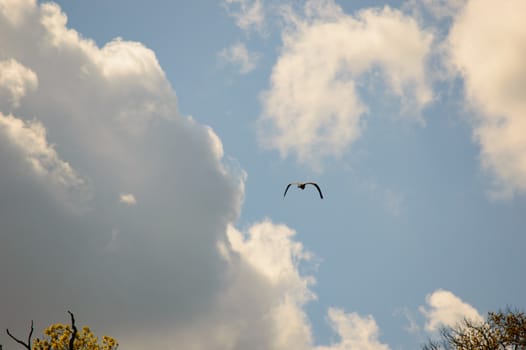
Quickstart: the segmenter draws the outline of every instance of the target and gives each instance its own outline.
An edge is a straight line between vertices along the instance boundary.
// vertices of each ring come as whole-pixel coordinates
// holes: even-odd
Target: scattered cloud
[[[236,272],[240,267],[247,266],[256,271],[266,284],[266,289],[259,284],[249,285],[242,281],[246,287],[238,288],[236,282],[231,285],[236,288],[230,291],[237,293],[243,290],[252,290],[252,296],[258,295],[258,305],[268,305],[263,309],[266,316],[256,314],[250,315],[252,319],[270,321],[271,325],[260,325],[258,333],[263,331],[262,338],[253,343],[264,349],[342,350],[353,349],[376,350],[389,350],[388,346],[379,341],[379,328],[371,315],[362,317],[356,313],[348,313],[336,308],[329,308],[327,317],[331,327],[341,340],[336,343],[325,346],[314,346],[311,326],[304,309],[305,304],[317,298],[310,288],[316,282],[312,276],[303,276],[299,274],[299,263],[310,261],[313,257],[311,253],[305,250],[301,243],[294,240],[295,231],[282,224],[275,224],[268,219],[251,226],[245,234],[232,227],[227,232],[232,251],[226,258],[231,265],[240,259],[242,264],[237,263]],[[253,305],[245,302],[246,294],[241,297],[235,294],[237,304]]]
[[[360,86],[362,79],[373,74],[380,74],[388,92],[398,97],[403,110],[410,111],[420,121],[420,111],[432,98],[432,92],[425,76],[425,63],[430,51],[432,35],[422,29],[414,19],[397,10],[389,8],[363,10],[354,15],[346,15],[333,1],[309,1],[305,7],[305,17],[300,16],[291,11],[286,18],[290,26],[283,31],[283,47],[270,79],[270,88],[262,94],[263,112],[259,122],[261,144],[266,148],[277,149],[282,156],[295,155],[300,163],[318,164],[321,159],[328,156],[340,157],[360,135],[363,128],[363,118],[369,108],[360,95]],[[403,42],[395,38],[404,38]]]
[[[134,195],[130,193],[126,194],[122,193],[121,192],[119,202],[130,206],[132,205],[136,205],[137,203],[136,199]]]
[[[407,324],[404,328],[407,332],[414,335],[418,335],[421,331],[421,328],[415,317],[410,309],[406,307],[396,309],[392,316],[400,316],[406,320]]]
[[[455,326],[465,319],[468,319],[475,322],[482,322],[483,318],[474,307],[462,300],[449,291],[440,289],[426,296],[426,300],[427,306],[421,306],[420,311],[426,317],[425,330],[432,333],[436,333],[440,328],[442,326]]]
[[[462,11],[456,16],[448,38],[450,63],[463,78],[466,98],[476,113],[473,134],[481,149],[481,161],[483,168],[493,175],[495,182],[493,195],[499,197],[509,197],[516,193],[526,193],[526,136],[523,131],[526,127],[526,66],[523,61],[526,54],[526,28],[522,24],[522,13],[526,11],[526,3],[519,0],[498,4],[489,0],[482,1],[468,1]]]
[[[265,15],[264,0],[223,0],[229,13],[235,20],[237,25],[242,29],[246,31],[252,31],[250,30],[260,31],[262,30],[265,22]]]
[[[390,350],[389,346],[380,342],[379,337],[379,330],[375,321],[371,315],[363,317],[356,313],[346,313],[341,310],[334,308],[330,308],[328,314],[328,318],[332,328],[339,335],[341,339],[339,343],[328,346],[321,346],[316,348],[316,350],[351,350],[355,349],[372,350]]]
[[[371,179],[363,181],[362,186],[368,194],[372,200],[376,202],[390,214],[394,217],[400,217],[404,213],[406,209],[405,196],[401,193],[392,189],[384,187]]]
[[[242,75],[250,72],[256,68],[260,56],[256,53],[249,52],[244,44],[239,42],[229,47],[222,50],[219,54],[220,59],[228,63],[239,66],[239,71]]]

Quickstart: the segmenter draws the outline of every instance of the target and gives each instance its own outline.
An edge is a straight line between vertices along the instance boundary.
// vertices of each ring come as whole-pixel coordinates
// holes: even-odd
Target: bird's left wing
[[[319,186],[317,186],[319,185],[313,182],[308,182],[305,184],[309,184],[315,186],[319,193],[321,199],[323,199],[323,195],[321,190]]]

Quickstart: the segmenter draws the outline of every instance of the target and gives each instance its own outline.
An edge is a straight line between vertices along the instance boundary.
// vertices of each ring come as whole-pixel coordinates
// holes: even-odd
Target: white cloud
[[[156,343],[165,347],[172,346],[175,338],[177,349],[217,349],[242,350],[246,349],[277,350],[293,349],[306,350],[313,350],[310,324],[302,306],[315,297],[308,287],[313,283],[312,277],[300,275],[298,271],[299,264],[311,258],[301,244],[293,240],[295,232],[286,226],[275,224],[268,220],[264,220],[253,225],[244,233],[229,225],[226,239],[221,241],[220,245],[226,264],[223,271],[224,289],[217,291],[215,303],[207,308],[205,317],[191,318],[167,332],[154,332],[151,336],[162,339]],[[131,335],[132,342],[141,335]]]
[[[40,122],[36,121],[30,121],[26,122],[11,115],[6,116],[0,113],[0,139],[5,140],[3,153],[5,154],[9,148],[12,152],[11,156],[22,160],[23,164],[20,164],[24,172],[29,171],[37,178],[43,180],[46,185],[54,187],[59,193],[64,194],[70,191],[83,192],[84,195],[89,196],[89,192],[86,183],[76,171],[66,162],[61,159],[52,145],[49,144],[46,135],[46,130]]]
[[[25,329],[28,320],[34,319],[38,329],[66,317],[65,310],[72,309],[78,319],[118,338],[123,347],[130,349],[151,348],[185,329],[180,325],[193,318],[195,327],[204,324],[219,295],[224,291],[228,270],[227,264],[216,248],[218,240],[225,239],[227,226],[237,218],[243,195],[242,178],[223,165],[221,141],[211,129],[179,114],[175,94],[153,52],[139,43],[116,39],[101,47],[66,27],[67,19],[56,4],[0,0],[0,61],[4,72],[8,66],[21,90],[12,90],[12,84],[0,84],[9,99],[2,100],[2,108],[7,109],[17,102],[16,116],[0,114],[0,220],[2,224],[0,251],[0,266],[10,266],[0,272],[2,287],[0,325],[2,329]],[[115,199],[130,194],[141,202],[133,211],[127,210]],[[138,329],[148,334],[131,343]],[[70,200],[80,190],[83,202]],[[15,26],[9,18],[15,12],[19,15]]]
[[[316,347],[317,350],[389,350],[389,346],[379,341],[379,330],[375,321],[371,315],[362,317],[356,313],[346,313],[336,308],[330,308],[328,314],[329,321],[333,329],[341,338],[339,343],[334,344],[329,347],[325,346]]]
[[[420,310],[426,318],[425,329],[429,332],[436,332],[443,326],[455,326],[462,322],[465,318],[466,319],[476,322],[482,322],[483,318],[474,307],[462,300],[449,291],[440,289],[426,296],[427,307],[421,305]]]
[[[414,19],[388,7],[361,11],[354,16],[344,14],[341,9],[331,1],[309,1],[305,8],[306,18],[300,18],[292,13],[287,17],[291,27],[284,30],[282,53],[273,69],[269,90],[262,95],[263,111],[260,121],[260,141],[264,147],[277,149],[283,157],[294,154],[301,163],[314,161],[315,165],[326,156],[340,156],[360,136],[363,125],[363,117],[369,108],[359,95],[361,80],[378,72],[386,84],[388,90],[400,99],[402,108],[406,111],[412,110],[419,119],[422,107],[431,101],[432,93],[425,76],[425,62],[430,50],[432,35],[422,30]],[[395,38],[405,38],[401,42]]]
[[[299,275],[299,265],[312,259],[312,254],[305,250],[301,243],[294,241],[295,231],[284,225],[273,224],[269,219],[252,225],[245,234],[230,226],[228,237],[233,252],[225,255],[235,272],[227,300],[235,299],[237,305],[243,305],[250,310],[258,310],[253,314],[243,312],[244,316],[260,322],[270,322],[270,325],[259,324],[259,332],[263,332],[257,342],[247,343],[250,349],[256,344],[262,349],[337,350],[389,350],[388,346],[379,342],[379,328],[371,315],[363,317],[355,313],[346,313],[336,308],[329,308],[328,319],[331,327],[341,340],[336,343],[325,346],[315,346],[310,323],[304,311],[305,304],[317,298],[310,288],[316,280],[311,276]],[[246,273],[245,268],[253,269],[261,279],[249,284],[241,274]],[[258,305],[246,301],[247,296],[252,302],[257,295]],[[241,324],[248,322],[244,320]]]
[[[290,240],[296,232],[284,225],[276,225],[269,221],[264,221],[254,225],[249,230],[247,239],[239,232],[231,226],[228,232],[228,238],[233,250],[239,253],[255,268],[274,284],[278,284],[282,281],[289,281],[293,280],[306,287],[309,281],[307,280],[303,281],[297,271],[297,264],[301,261],[310,259],[311,255],[305,251],[301,243]],[[306,297],[301,299],[307,300],[310,298]]]
[[[248,310],[253,310],[254,314],[247,314],[243,313],[243,317],[248,317],[258,321],[250,332],[262,332],[255,343],[262,349],[310,349],[312,340],[311,329],[303,307],[308,302],[316,297],[308,287],[314,283],[313,277],[300,275],[298,268],[301,261],[308,261],[312,255],[304,250],[302,244],[293,240],[295,232],[284,225],[277,225],[268,220],[264,220],[251,226],[245,234],[232,227],[229,228],[228,237],[232,252],[227,258],[233,270],[233,282],[229,292],[228,300],[248,306],[247,298],[258,304],[250,306]],[[260,282],[252,285],[246,285],[246,269],[254,271]],[[241,341],[240,344],[250,344],[250,342]]]
[[[222,50],[219,54],[220,58],[224,61],[239,66],[239,70],[241,74],[245,74],[255,69],[260,56],[256,53],[249,52],[244,44],[239,42],[229,47]]]
[[[0,61],[0,110],[6,111],[12,108],[18,108],[21,98],[29,91],[34,91],[38,85],[38,79],[34,72],[13,59]]]
[[[11,25],[16,26],[20,24],[24,19],[24,17],[28,14],[28,10],[32,10],[37,0],[0,0],[0,12],[3,16]]]
[[[498,4],[489,0],[482,1],[469,1],[461,12],[456,16],[448,39],[451,64],[464,79],[466,98],[477,113],[474,123],[474,136],[481,148],[481,161],[484,168],[494,175],[495,185],[494,194],[504,196],[526,192],[526,135],[523,131],[526,127],[526,66],[523,61],[526,54],[526,28],[523,24],[522,13],[526,12],[526,2],[519,0]]]
[[[134,195],[130,193],[126,194],[122,193],[120,195],[119,202],[130,206],[132,205],[136,205],[137,203],[136,199]]]
[[[237,26],[246,31],[254,30],[261,31],[265,22],[265,15],[264,0],[224,0],[224,1],[231,16],[235,18]]]

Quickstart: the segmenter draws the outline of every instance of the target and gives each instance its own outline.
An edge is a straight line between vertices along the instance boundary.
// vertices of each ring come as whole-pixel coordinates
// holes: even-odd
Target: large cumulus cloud
[[[40,325],[63,319],[65,310],[71,308],[82,319],[117,335],[123,335],[139,329],[146,331],[200,317],[214,304],[215,296],[225,283],[226,263],[216,248],[217,242],[226,237],[227,225],[237,218],[243,193],[241,171],[228,170],[222,163],[222,143],[211,129],[178,114],[175,94],[157,61],[154,53],[139,43],[115,39],[101,48],[75,31],[66,27],[67,19],[56,4],[1,0],[0,5],[0,145],[1,238],[0,255],[1,272],[2,290],[0,322],[3,328],[22,329],[32,317]],[[133,199],[134,206],[122,204],[122,193]]]

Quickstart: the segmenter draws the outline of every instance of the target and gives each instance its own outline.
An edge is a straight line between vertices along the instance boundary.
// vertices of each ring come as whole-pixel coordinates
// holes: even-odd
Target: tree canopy
[[[521,311],[513,311],[508,309],[507,311],[489,312],[486,321],[481,323],[477,323],[467,320],[455,327],[444,327],[441,331],[441,336],[439,341],[431,341],[423,347],[423,350],[526,350],[526,314]]]
[[[103,336],[101,341],[94,335],[88,326],[83,326],[80,332],[76,327],[74,315],[68,311],[71,317],[71,325],[57,323],[51,325],[43,331],[44,335],[40,338],[37,337],[33,343],[31,339],[34,329],[32,320],[30,330],[27,341],[23,341],[15,336],[7,329],[7,333],[12,339],[25,348],[29,350],[116,350],[118,346],[118,342],[114,338],[107,336]]]

